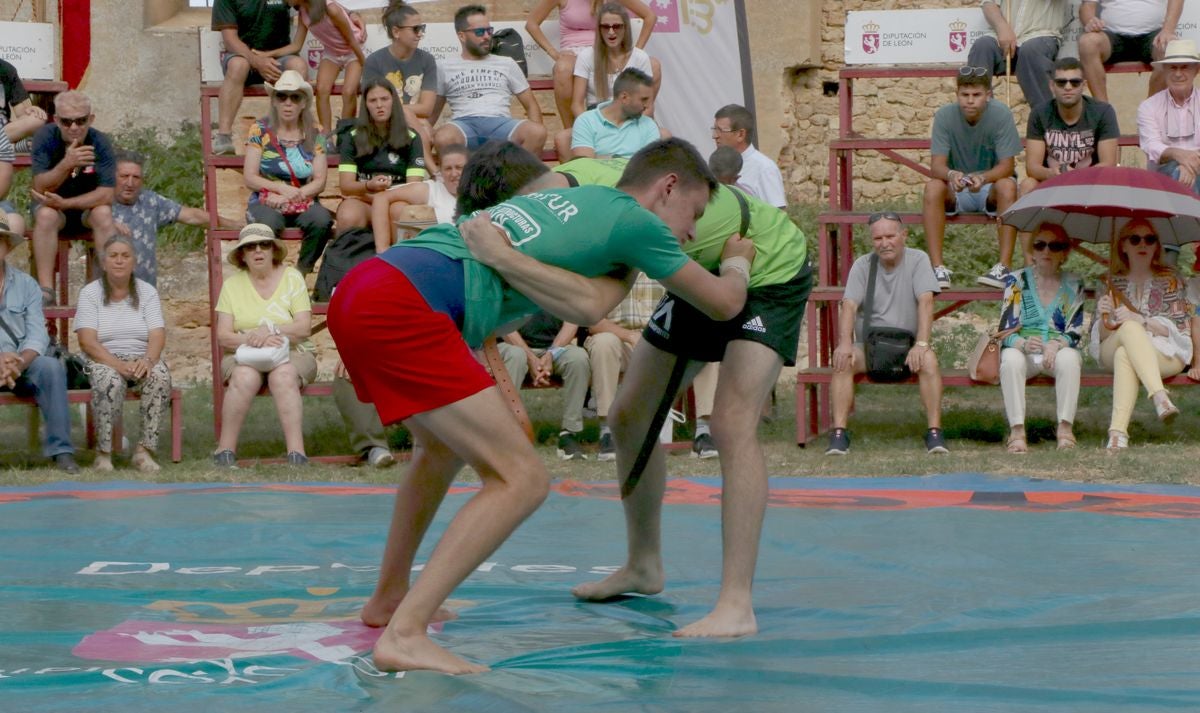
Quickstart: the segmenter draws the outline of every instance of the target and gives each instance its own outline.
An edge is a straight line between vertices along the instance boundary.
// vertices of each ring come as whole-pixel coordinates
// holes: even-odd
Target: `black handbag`
[[[907,330],[891,327],[871,327],[870,324],[878,265],[878,255],[872,254],[870,260],[870,267],[866,296],[863,307],[863,317],[864,347],[867,377],[872,381],[886,383],[906,380],[912,374],[905,361],[915,342],[915,335]]]
[[[90,389],[90,380],[87,370],[87,361],[80,355],[71,353],[56,342],[51,342],[45,355],[57,359],[62,363],[67,374],[67,389]],[[17,338],[11,327],[1,319],[0,324],[19,349],[21,340]]]

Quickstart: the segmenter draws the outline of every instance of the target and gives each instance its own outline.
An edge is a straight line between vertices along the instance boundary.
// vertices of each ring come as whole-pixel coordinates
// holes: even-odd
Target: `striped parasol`
[[[1001,217],[1002,222],[1025,232],[1031,232],[1045,222],[1062,225],[1070,237],[1093,243],[1109,243],[1128,218],[1144,218],[1154,227],[1162,243],[1179,245],[1200,240],[1200,201],[1192,191],[1168,176],[1144,169],[1128,167],[1095,166],[1071,171],[1049,179],[1013,204]]]

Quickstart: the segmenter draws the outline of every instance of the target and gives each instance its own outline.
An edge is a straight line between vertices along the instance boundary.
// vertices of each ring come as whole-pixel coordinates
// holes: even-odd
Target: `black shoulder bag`
[[[863,306],[863,338],[867,375],[872,381],[885,383],[902,381],[912,375],[906,363],[907,356],[915,342],[915,335],[907,330],[890,327],[872,327],[870,323],[873,305],[876,279],[879,259],[877,253],[870,256],[870,266],[866,296]]]

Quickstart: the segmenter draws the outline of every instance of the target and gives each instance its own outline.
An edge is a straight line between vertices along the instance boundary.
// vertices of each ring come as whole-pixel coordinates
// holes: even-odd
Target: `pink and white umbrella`
[[[1121,226],[1131,218],[1144,218],[1153,226],[1163,244],[1179,245],[1200,240],[1200,199],[1189,189],[1168,176],[1144,169],[1128,167],[1095,166],[1071,171],[1049,179],[1012,205],[1001,217],[1003,223],[1016,227],[1019,231],[1032,232],[1041,224],[1048,222],[1063,226],[1070,237],[1093,243],[1109,243]]]

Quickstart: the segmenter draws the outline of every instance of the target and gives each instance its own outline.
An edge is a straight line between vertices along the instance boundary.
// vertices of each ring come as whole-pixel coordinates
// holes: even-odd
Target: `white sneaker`
[[[977,278],[976,282],[981,285],[1001,289],[1005,288],[1010,271],[1003,263],[997,263],[986,273]]]
[[[366,462],[370,467],[381,469],[389,467],[395,463],[395,459],[390,450],[378,446],[370,448],[366,456]]]
[[[938,265],[933,268],[935,277],[941,290],[946,290],[950,288],[952,271],[951,271],[943,265]]]

